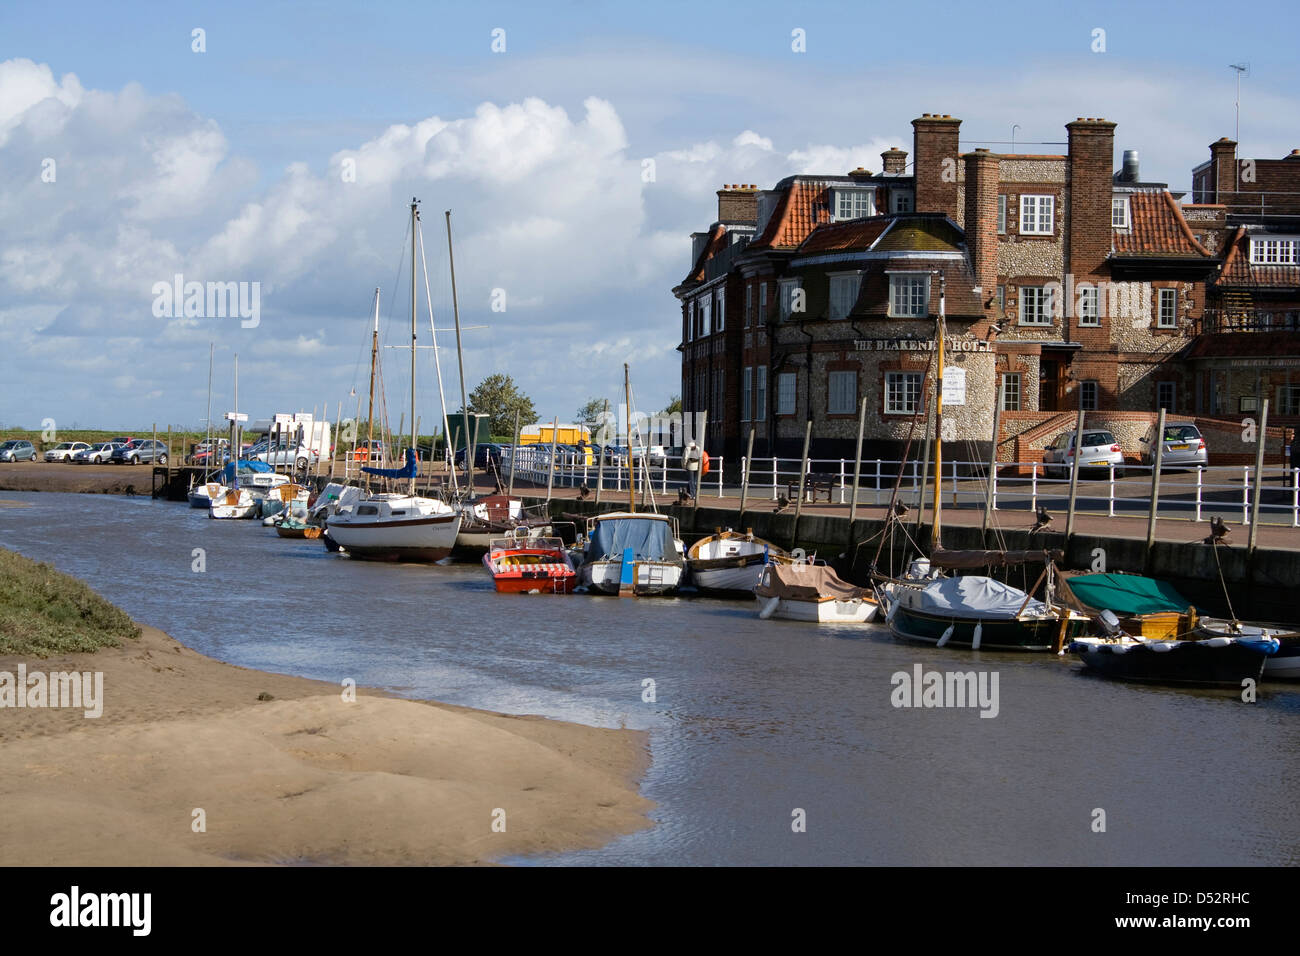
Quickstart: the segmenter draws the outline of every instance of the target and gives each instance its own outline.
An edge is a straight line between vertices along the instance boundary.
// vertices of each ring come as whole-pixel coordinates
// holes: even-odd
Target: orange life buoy
[[[710,460],[706,451],[701,450],[701,455],[700,459],[701,467],[700,466],[701,475],[707,475],[710,470]]]

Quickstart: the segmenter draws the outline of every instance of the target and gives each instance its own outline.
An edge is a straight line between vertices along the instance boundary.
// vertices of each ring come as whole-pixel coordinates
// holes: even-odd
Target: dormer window
[[[874,200],[874,189],[835,188],[833,192],[834,210],[834,217],[836,221],[842,221],[868,217],[875,215]]]
[[[1112,197],[1112,228],[1119,229],[1130,229],[1130,206],[1129,197],[1125,196]]]
[[[890,302],[889,313],[890,317],[911,318],[925,317],[928,313],[929,275],[922,273],[898,273],[890,276]]]
[[[1250,263],[1255,264],[1282,265],[1300,265],[1300,238],[1258,238],[1252,237],[1250,241]]]

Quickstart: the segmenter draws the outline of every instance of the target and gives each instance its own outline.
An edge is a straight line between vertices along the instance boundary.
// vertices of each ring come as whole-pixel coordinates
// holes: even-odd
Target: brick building
[[[960,120],[945,114],[925,114],[913,121],[912,159],[895,147],[882,154],[881,172],[790,176],[769,189],[732,187],[719,191],[718,221],[693,237],[692,271],[673,290],[682,307],[682,397],[685,412],[709,411],[709,446],[730,457],[740,453],[752,427],[757,455],[798,455],[807,421],[813,421],[812,456],[834,458],[853,454],[860,401],[867,400],[866,455],[896,458],[909,436],[920,439],[932,387],[933,333],[942,289],[954,377],[964,379],[965,404],[945,403],[945,438],[965,443],[968,456],[987,455],[997,402],[1011,424],[1040,424],[1079,408],[1153,410],[1159,403],[1175,411],[1187,408],[1193,384],[1178,358],[1198,333],[1217,256],[1195,235],[1166,185],[1141,181],[1135,152],[1114,172],[1114,123],[1086,117],[1067,124],[1068,152],[1062,156],[960,151]]]

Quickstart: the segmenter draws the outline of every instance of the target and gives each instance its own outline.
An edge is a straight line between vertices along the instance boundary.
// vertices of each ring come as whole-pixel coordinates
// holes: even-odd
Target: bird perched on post
[[[1048,529],[1052,522],[1052,517],[1041,505],[1037,510],[1036,517],[1036,521],[1030,530],[1030,534]]]
[[[776,505],[774,509],[774,513],[779,513],[789,507],[791,501],[784,495],[779,495]]]
[[[691,501],[690,493],[686,487],[680,487],[678,490],[677,501],[677,505],[681,507],[688,505]]]
[[[901,502],[896,502],[894,505],[893,512],[894,516],[901,519],[907,515],[909,511],[908,506]]]
[[[1220,516],[1213,516],[1210,521],[1211,534],[1203,539],[1203,543],[1210,545],[1215,545],[1221,543],[1226,543],[1225,540],[1230,533],[1230,529]]]
[[[578,500],[585,500],[591,495],[591,488],[584,482],[579,489]]]

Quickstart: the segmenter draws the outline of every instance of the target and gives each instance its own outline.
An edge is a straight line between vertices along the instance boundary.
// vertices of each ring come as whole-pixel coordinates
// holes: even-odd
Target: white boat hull
[[[461,521],[460,513],[429,514],[378,521],[357,521],[354,515],[337,515],[329,518],[327,526],[330,537],[353,557],[374,560],[391,560],[436,561],[448,556],[455,545]]]
[[[213,499],[209,507],[209,517],[213,519],[246,519],[256,517],[258,502],[248,491],[240,491],[235,501],[231,502],[232,495],[228,493]]]
[[[692,577],[695,584],[700,590],[724,592],[752,592],[758,584],[763,572],[764,565],[761,561],[745,567],[722,568],[707,570],[692,570]]]
[[[772,597],[755,599],[761,616],[815,623],[866,623],[872,621],[879,611],[879,605],[873,602],[860,600],[840,601],[834,599],[822,601],[803,601]]]
[[[673,593],[680,587],[684,569],[682,565],[660,562],[643,561],[634,563],[634,582],[633,593],[640,596],[659,595]],[[623,562],[600,560],[584,564],[579,570],[579,583],[600,593],[620,594]]]

